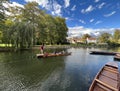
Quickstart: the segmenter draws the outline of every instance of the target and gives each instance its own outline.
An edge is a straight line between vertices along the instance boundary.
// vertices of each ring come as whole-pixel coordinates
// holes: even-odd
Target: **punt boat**
[[[120,54],[116,54],[114,57],[114,60],[120,60]]]
[[[110,62],[106,64],[105,65],[98,73],[94,79],[89,89],[89,91],[120,91],[120,82],[119,84],[120,78],[119,80],[120,75],[119,77],[120,74],[118,70],[118,65],[114,62]]]
[[[62,56],[66,56],[71,55],[71,52],[67,53],[66,52],[64,53],[59,52],[61,53],[50,53],[40,54],[36,54],[37,58],[42,58],[51,57]]]

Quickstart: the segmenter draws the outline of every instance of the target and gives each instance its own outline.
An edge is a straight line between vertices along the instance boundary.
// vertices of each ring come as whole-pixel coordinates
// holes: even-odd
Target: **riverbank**
[[[114,47],[112,47],[108,45],[104,45],[92,44],[70,44],[68,45],[45,45],[45,49],[52,49],[65,48],[73,48],[71,47],[76,48],[117,48],[113,46]],[[0,52],[4,52],[13,51],[25,50],[29,50],[34,49],[32,50],[37,49],[41,48],[40,47],[40,45],[35,45],[31,48],[27,48],[17,49],[13,47],[0,47]],[[117,47],[118,47],[118,46],[117,45]]]
[[[45,45],[45,48],[53,49],[60,48],[71,48],[71,45]],[[39,49],[40,47],[40,45],[35,45],[35,46],[31,48],[33,49]]]

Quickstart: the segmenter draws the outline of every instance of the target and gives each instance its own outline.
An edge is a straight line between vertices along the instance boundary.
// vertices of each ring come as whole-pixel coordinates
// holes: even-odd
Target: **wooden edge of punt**
[[[97,82],[98,82],[102,85],[106,86],[108,88],[112,90],[114,89],[114,91],[119,91],[120,89],[120,87],[118,88],[119,90],[115,89],[117,88],[111,87],[107,84],[97,79],[99,75],[103,70],[105,66],[107,66],[112,67],[118,69],[118,67],[117,63],[113,62],[109,62],[105,64],[100,70],[95,77],[91,85],[90,86],[89,91],[93,91],[94,87],[94,86],[96,83]],[[119,77],[120,77],[120,76],[119,75]],[[119,78],[118,77],[118,79],[119,79]],[[109,88],[109,87],[110,87],[111,88]]]

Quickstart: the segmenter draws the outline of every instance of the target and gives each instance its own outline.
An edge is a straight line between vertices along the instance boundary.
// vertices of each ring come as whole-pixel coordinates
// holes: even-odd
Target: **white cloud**
[[[101,0],[95,0],[96,3],[100,1]]]
[[[102,21],[98,21],[94,24],[96,25],[100,23],[102,23]]]
[[[70,5],[70,0],[65,0],[65,8],[69,7]]]
[[[90,6],[87,7],[89,8],[83,9],[82,8],[81,13],[86,13],[90,12],[94,10],[94,8],[91,4]]]
[[[83,20],[80,20],[78,21],[84,24],[85,24],[87,23]]]
[[[100,9],[105,5],[104,1],[103,3],[102,3],[97,7]]]
[[[63,7],[56,2],[54,2],[53,5],[53,13],[61,16],[61,9]]]
[[[24,8],[24,6],[23,5],[16,2],[8,3],[10,2],[4,2],[6,3],[2,3],[4,7],[10,9],[8,10],[6,10],[4,11],[6,15],[10,16],[15,15],[19,15],[21,13],[19,11],[21,10],[18,8],[17,7]],[[11,11],[10,8],[11,7],[12,7],[16,9],[17,8],[17,10],[15,14],[11,13],[10,11]]]
[[[74,11],[76,9],[76,5],[74,5],[71,10]]]
[[[23,5],[16,2],[9,3],[7,2],[2,4],[4,5],[3,6],[7,8],[11,7],[15,7],[15,6],[23,8],[24,6]]]
[[[70,21],[71,20],[75,20],[73,18],[65,17],[64,16],[65,19]]]
[[[105,14],[104,17],[108,17],[111,16],[117,12],[115,11],[112,12],[108,14]]]
[[[62,6],[55,1],[43,0],[24,0],[27,2],[31,2],[35,1],[36,2],[42,7],[50,11],[52,11],[50,12],[54,15],[58,15],[61,16],[62,14],[61,15],[62,11]]]
[[[112,34],[114,33],[115,28],[97,28],[99,29],[86,28],[82,26],[79,26],[75,27],[71,27],[67,28],[69,29],[67,34],[68,34],[69,39],[71,37],[82,37],[83,34],[89,34],[94,37],[97,37],[101,34],[106,32]]]
[[[48,0],[24,0],[27,2],[34,2],[32,1],[36,2],[43,7],[45,7],[46,8],[49,2]]]
[[[95,19],[91,19],[90,22],[93,22],[94,20]]]

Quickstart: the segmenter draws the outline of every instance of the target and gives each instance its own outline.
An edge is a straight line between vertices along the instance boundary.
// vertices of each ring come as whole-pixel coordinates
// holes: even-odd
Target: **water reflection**
[[[0,81],[1,85],[0,83],[1,88],[0,89],[3,90],[7,91],[10,90],[16,90],[18,91],[24,89],[28,89],[32,86],[38,84],[36,83],[42,82],[48,78],[49,76],[53,71],[58,69],[62,67],[63,69],[64,67],[64,62],[62,57],[59,57],[55,59],[53,58],[48,59],[40,60],[35,57],[30,57],[32,56],[31,53],[27,52],[23,52],[22,54],[20,53],[5,53],[3,56],[3,53],[0,57],[3,61],[1,62],[0,63],[1,66],[0,67],[1,70],[0,71],[1,75],[0,73],[0,79],[1,77]],[[55,61],[58,60],[57,62]]]
[[[37,59],[35,55],[35,54],[39,52],[38,50],[32,51],[27,51],[15,53],[0,53],[0,91],[45,91],[88,91],[88,89],[92,81],[96,74],[105,63],[109,61],[113,61],[113,56],[94,55],[90,55],[89,52],[89,51],[94,50],[100,50],[102,49],[76,48],[65,49],[67,50],[65,51],[72,52],[72,55],[68,56],[56,57],[47,58]],[[45,50],[51,52],[54,50],[48,49],[50,50]],[[58,49],[60,50],[55,49],[58,51],[64,50],[62,49]],[[112,52],[115,49],[111,49]]]

